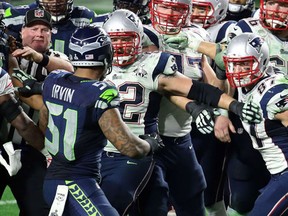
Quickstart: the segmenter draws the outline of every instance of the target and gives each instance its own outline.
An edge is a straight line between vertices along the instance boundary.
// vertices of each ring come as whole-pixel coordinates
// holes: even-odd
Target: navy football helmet
[[[89,26],[85,26],[81,28],[76,29],[76,30],[72,35],[69,44],[69,58],[73,66],[83,67],[87,67],[104,66],[110,73],[112,66],[113,54],[113,50],[111,40],[109,36],[103,28],[90,25]]]
[[[68,19],[73,8],[73,0],[36,0],[36,1],[40,7],[47,11],[51,14],[53,22],[57,22],[55,23]]]

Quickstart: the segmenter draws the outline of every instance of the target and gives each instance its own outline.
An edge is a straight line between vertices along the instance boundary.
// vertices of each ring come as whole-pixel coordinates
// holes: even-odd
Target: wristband
[[[220,108],[217,109],[217,110],[220,114],[221,115],[223,116],[228,117],[228,110]]]
[[[40,65],[44,67],[46,67],[48,65],[49,61],[49,56],[47,55],[42,53],[43,58],[41,62],[37,63]]]

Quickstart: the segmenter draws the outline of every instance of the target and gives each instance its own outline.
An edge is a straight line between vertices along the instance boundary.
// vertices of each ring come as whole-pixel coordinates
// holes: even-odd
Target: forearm
[[[122,120],[118,110],[114,109],[109,109],[103,113],[99,120],[99,124],[103,132],[106,137],[121,153],[130,157],[137,158],[141,158],[147,155],[151,150],[150,146],[146,141],[142,140],[133,134]]]
[[[215,59],[217,53],[219,53],[223,50],[225,49],[225,45],[206,41],[202,41],[199,45],[197,49],[198,52],[204,54],[212,59]]]
[[[54,70],[61,69],[66,70],[72,72],[74,71],[74,69],[71,63],[70,62],[60,58],[52,56],[49,56],[49,62],[45,68],[46,68],[48,72],[50,72]]]
[[[15,127],[19,133],[27,142],[30,145],[36,149],[40,151],[41,150],[44,148],[44,137],[41,131],[40,130],[30,118],[24,113],[23,113],[19,115],[12,121],[11,120],[11,125]]]

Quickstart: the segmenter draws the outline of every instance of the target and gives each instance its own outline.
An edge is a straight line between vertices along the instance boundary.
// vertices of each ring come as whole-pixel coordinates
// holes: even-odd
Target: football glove
[[[196,102],[190,102],[186,104],[186,110],[193,118],[196,124],[198,130],[203,134],[210,134],[214,129],[214,121],[215,117],[220,115],[219,111],[216,109],[203,104],[200,104]]]
[[[229,106],[229,110],[236,114],[240,117],[243,122],[251,124],[252,123],[260,123],[262,120],[261,110],[259,106],[255,103],[253,101],[249,101],[245,103],[240,102],[236,101],[233,101]]]
[[[23,71],[18,68],[14,68],[13,70],[12,77],[16,78],[18,80],[23,83],[23,87],[16,87],[16,89],[22,97],[29,97],[36,94],[42,94],[43,87],[43,83],[39,82],[33,77],[32,76],[27,74]]]
[[[159,134],[157,133],[154,133],[150,134],[138,135],[140,136],[138,137],[148,142],[149,144],[151,149],[148,155],[153,155],[154,153],[159,151],[165,147],[165,146]]]

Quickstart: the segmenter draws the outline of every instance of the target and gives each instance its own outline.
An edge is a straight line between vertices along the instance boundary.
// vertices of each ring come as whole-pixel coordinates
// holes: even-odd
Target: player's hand
[[[220,115],[215,118],[214,134],[216,138],[220,140],[222,142],[226,142],[230,143],[231,141],[230,132],[235,133],[236,133],[235,128],[232,123],[228,117],[224,115]]]
[[[233,101],[229,106],[229,110],[240,116],[241,120],[247,123],[260,123],[262,120],[261,110],[259,105],[258,105],[252,101],[249,101],[245,103],[242,103],[237,101]]]
[[[140,136],[138,137],[148,142],[151,148],[151,149],[148,155],[151,155],[158,151],[159,151],[165,147],[165,146],[159,134],[157,133],[154,133],[150,134],[138,135]]]
[[[198,115],[195,120],[196,125],[198,130],[203,134],[210,134],[214,129],[214,120],[215,116],[221,115],[219,114],[215,108],[214,110],[208,109],[203,109]]]
[[[217,109],[208,106],[203,104],[201,104],[194,102],[189,102],[186,106],[186,110],[193,118],[196,124],[198,130],[203,134],[210,134],[214,129],[214,121],[215,117],[220,115],[220,114]]]
[[[180,49],[184,49],[188,47],[188,37],[186,33],[182,32],[181,32],[176,35],[163,35],[164,42],[169,46],[175,49],[182,50]]]
[[[12,142],[8,142],[2,145],[7,154],[9,158],[9,163],[5,160],[1,154],[0,153],[0,164],[1,164],[5,167],[8,172],[10,176],[12,176],[16,175],[21,168],[22,167],[21,158],[21,149],[15,150],[14,149]],[[0,152],[1,153],[1,150]]]
[[[27,74],[23,71],[18,68],[14,68],[13,70],[12,77],[16,78],[19,81],[23,83],[23,87],[17,87],[16,89],[22,97],[29,97],[35,94],[42,94],[42,91],[43,83],[37,82],[37,80],[33,77],[32,76]]]

